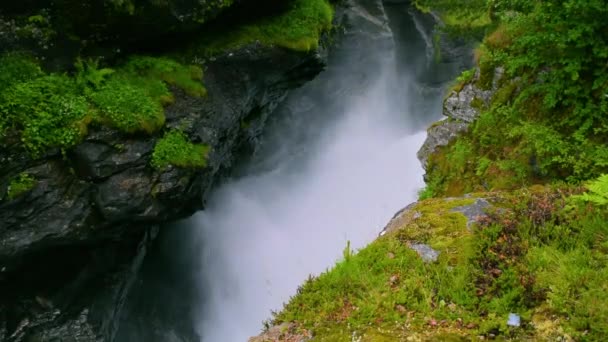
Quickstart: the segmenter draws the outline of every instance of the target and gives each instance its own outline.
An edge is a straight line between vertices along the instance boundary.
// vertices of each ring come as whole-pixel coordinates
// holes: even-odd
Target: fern
[[[90,60],[86,61],[86,62],[79,58],[75,63],[75,67],[77,72],[76,77],[77,84],[84,89],[91,88],[98,89],[101,87],[108,76],[114,73],[114,69],[106,68],[99,69],[99,64],[98,60]]]
[[[608,205],[608,174],[604,174],[595,180],[591,182],[587,185],[588,192],[584,193],[580,195],[573,196],[574,199],[580,201],[593,204],[599,206],[603,206]]]

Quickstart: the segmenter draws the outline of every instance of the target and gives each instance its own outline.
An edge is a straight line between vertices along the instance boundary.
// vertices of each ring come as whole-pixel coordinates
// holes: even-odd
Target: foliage
[[[78,88],[72,78],[64,75],[49,75],[18,83],[0,93],[0,112],[9,127],[21,131],[21,139],[25,147],[35,155],[40,154],[50,147],[59,147],[64,148],[74,146],[86,132],[86,125],[88,120],[89,106],[84,96],[79,93]]]
[[[578,182],[595,178],[608,172],[608,146],[605,141],[608,131],[608,75],[607,71],[608,43],[605,38],[608,28],[603,18],[608,14],[604,1],[595,0],[581,1],[549,1],[534,2],[510,1],[487,1],[487,10],[492,12],[493,27],[475,53],[480,77],[469,82],[482,89],[494,89],[494,95],[488,108],[481,106],[482,112],[477,121],[472,124],[471,131],[460,144],[467,144],[471,165],[480,165],[482,157],[485,173],[471,167],[463,169],[459,163],[451,166],[445,157],[456,153],[456,143],[440,149],[434,159],[435,166],[429,173],[429,180],[439,186],[436,195],[460,195],[463,191],[514,188],[527,184],[551,182],[564,179],[570,182]],[[451,11],[453,2],[448,0],[422,1],[441,10]],[[495,81],[495,70],[499,65],[504,69],[504,77]],[[467,186],[456,186],[462,177]]]
[[[39,66],[32,60],[24,56],[16,54],[8,54],[0,57],[0,99],[2,99],[2,93],[16,83],[23,82],[39,77],[43,74]],[[6,130],[12,124],[4,110],[0,106],[0,142],[4,135]]]
[[[13,53],[0,56],[0,92],[5,89],[7,89],[14,84],[34,79],[43,75],[43,73],[41,69],[35,61],[27,56]]]
[[[332,269],[315,278],[310,278],[275,317],[274,323],[293,322],[302,328],[312,330],[316,341],[350,341],[352,336],[360,336],[362,341],[376,341],[379,333],[388,340],[447,340],[448,335],[457,340],[493,336],[516,340],[600,340],[607,330],[608,296],[605,289],[608,279],[608,227],[603,223],[607,217],[605,211],[580,208],[574,211],[565,210],[568,197],[579,190],[571,188],[544,188],[540,187],[509,193],[479,194],[485,197],[490,196],[494,206],[472,229],[468,228],[464,216],[452,210],[456,207],[470,205],[474,200],[449,200],[431,199],[419,203],[406,214],[399,230],[388,233],[354,255],[350,254]],[[436,263],[425,263],[408,245],[415,242],[427,244],[441,253]],[[522,317],[523,325],[516,329],[506,326],[508,315],[514,312]]]
[[[163,57],[137,56],[132,56],[119,71],[125,74],[132,80],[138,79],[152,85],[145,86],[151,96],[155,97],[157,96],[161,97],[170,96],[167,89],[164,93],[154,89],[158,87],[158,81],[161,80],[169,84],[182,89],[188,94],[192,96],[201,97],[206,95],[206,91],[202,83],[203,76],[203,72],[201,68],[197,66],[185,66],[171,59]]]
[[[447,32],[453,35],[474,37],[483,36],[483,34],[492,24],[492,19],[493,15],[488,5],[488,0],[468,0],[464,6],[462,1],[454,0],[415,0],[414,5],[423,12],[427,13],[432,11],[438,13],[443,23],[443,29]]]
[[[227,30],[222,29],[218,32],[212,32],[201,38],[195,49],[200,53],[207,56],[255,42],[260,42],[267,45],[275,45],[299,51],[308,51],[317,49],[322,32],[331,29],[334,12],[332,7],[327,0],[293,0],[287,5],[288,9],[279,15],[263,18],[251,23]]]
[[[199,67],[183,65],[167,58],[135,56],[116,69],[101,68],[97,60],[77,60],[75,64],[76,71],[74,75],[44,73],[34,60],[24,55],[10,54],[0,57],[0,81],[3,86],[0,90],[0,132],[4,138],[8,130],[19,134],[24,147],[35,157],[54,147],[65,149],[74,146],[87,134],[87,127],[93,121],[108,125],[127,133],[142,132],[152,133],[158,131],[164,124],[165,119],[163,106],[173,101],[172,93],[168,89],[167,84],[180,88],[192,96],[205,96],[205,90],[202,84],[202,71]]]
[[[189,141],[186,135],[182,132],[178,130],[171,130],[165,134],[163,138],[158,141],[153,151],[151,163],[153,167],[161,170],[171,165],[184,168],[204,168],[207,164],[207,159],[210,149],[208,145],[195,144]]]
[[[608,174],[604,174],[597,179],[591,182],[587,185],[588,191],[580,195],[573,197],[577,200],[584,202],[589,203],[600,206],[604,206],[608,204]]]
[[[100,88],[109,75],[113,74],[114,70],[107,68],[103,68],[99,69],[99,64],[98,60],[94,60],[84,61],[82,59],[78,58],[75,64],[76,71],[75,80],[78,85],[83,89],[91,87],[95,89]]]
[[[147,93],[142,89],[132,85],[127,82],[122,82],[118,79],[112,79],[107,82],[98,90],[89,95],[91,101],[98,109],[101,120],[118,129],[124,132],[131,133],[142,131],[149,133],[153,133],[162,127],[165,119],[162,105],[147,95]]]
[[[7,196],[9,200],[14,199],[23,194],[31,190],[35,186],[36,182],[35,178],[30,175],[26,173],[21,173],[16,177],[10,180],[7,190]]]

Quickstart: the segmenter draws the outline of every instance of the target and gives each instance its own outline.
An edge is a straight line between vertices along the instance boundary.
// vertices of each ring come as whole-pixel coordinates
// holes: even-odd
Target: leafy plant
[[[573,196],[574,199],[580,201],[593,204],[599,206],[604,206],[608,204],[608,174],[605,174],[587,184],[588,191],[580,195]]]
[[[86,62],[79,58],[78,58],[75,64],[76,72],[75,78],[77,85],[78,84],[84,89],[91,87],[94,89],[100,88],[109,75],[113,74],[114,70],[107,68],[103,68],[99,69],[99,64],[98,60],[90,60]]]

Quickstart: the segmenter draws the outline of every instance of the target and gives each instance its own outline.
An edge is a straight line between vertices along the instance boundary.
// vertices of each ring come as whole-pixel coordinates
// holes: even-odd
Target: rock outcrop
[[[446,118],[433,124],[427,131],[427,137],[423,145],[418,152],[417,155],[423,166],[426,170],[428,157],[439,147],[446,146],[454,139],[464,132],[468,130],[469,125],[474,122],[481,113],[481,110],[489,105],[492,97],[498,88],[498,83],[502,76],[502,68],[497,68],[494,74],[493,83],[491,88],[487,90],[481,88],[476,84],[480,76],[478,68],[473,79],[467,82],[457,89],[451,90],[449,94],[444,100],[442,113]]]

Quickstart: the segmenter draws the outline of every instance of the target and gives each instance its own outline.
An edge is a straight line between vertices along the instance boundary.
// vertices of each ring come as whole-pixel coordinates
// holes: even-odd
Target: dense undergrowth
[[[107,125],[127,133],[144,132],[151,134],[162,128],[165,120],[163,105],[173,102],[173,96],[167,85],[183,88],[187,93],[201,97],[206,93],[202,83],[202,70],[197,67],[183,65],[167,58],[132,56],[123,64],[114,69],[100,68],[95,61],[84,62],[78,60],[74,76],[63,73],[45,73],[32,58],[19,54],[9,54],[0,57],[0,76],[3,87],[0,91],[0,138],[5,142],[10,139],[20,139],[22,144],[32,156],[37,156],[52,148],[67,149],[80,142],[87,133],[88,126],[94,124]]]
[[[578,195],[580,188],[539,186],[512,192],[480,193],[471,198],[462,200],[432,199],[420,202],[408,212],[402,226],[380,238],[356,254],[345,250],[345,258],[331,270],[307,281],[282,311],[275,316],[274,323],[295,322],[302,331],[308,330],[316,341],[468,340],[481,337],[538,340],[563,340],[600,341],[608,332],[608,233],[606,204],[602,201],[589,200],[588,195]],[[475,197],[482,197],[493,203],[487,214],[468,227],[466,218],[454,208],[471,204]],[[436,263],[426,263],[409,247],[410,243],[426,243],[441,253]],[[591,185],[593,197],[608,198],[606,178]],[[510,312],[521,316],[522,321],[519,327],[506,325]]]
[[[608,7],[604,1],[509,1],[505,2],[481,1],[473,2],[477,9],[470,9],[471,14],[492,12],[493,21],[485,27],[487,35],[475,52],[480,73],[476,79],[471,79],[480,89],[489,89],[494,81],[499,85],[489,106],[480,105],[481,114],[468,133],[431,157],[428,167],[428,186],[432,194],[453,196],[472,191],[495,189],[510,189],[537,183],[548,183],[558,180],[577,182],[594,178],[608,171],[608,30],[608,24],[604,19],[608,14]],[[455,1],[437,1],[446,13],[459,13],[469,6],[454,7]],[[501,80],[493,80],[496,67],[504,68]],[[431,0],[419,2],[436,3]]]

